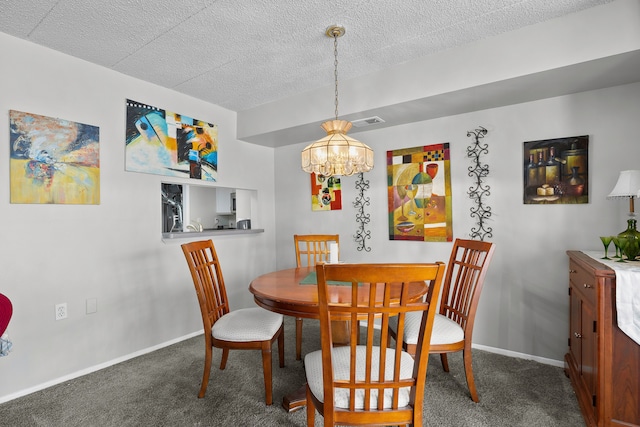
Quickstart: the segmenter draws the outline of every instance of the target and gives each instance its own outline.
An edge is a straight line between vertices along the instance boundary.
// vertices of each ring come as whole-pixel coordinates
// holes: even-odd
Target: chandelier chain
[[[333,35],[334,39],[334,67],[335,89],[335,119],[338,120],[338,53],[337,48],[338,40],[337,42],[338,37],[338,33],[335,31]]]

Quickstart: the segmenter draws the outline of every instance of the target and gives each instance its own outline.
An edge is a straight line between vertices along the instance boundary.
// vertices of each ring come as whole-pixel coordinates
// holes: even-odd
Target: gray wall
[[[467,132],[483,125],[489,132],[482,142],[488,144],[489,153],[481,159],[491,170],[486,182],[491,187],[491,194],[486,200],[493,213],[490,223],[497,248],[487,279],[476,320],[473,343],[501,353],[531,356],[545,362],[560,365],[567,349],[568,319],[568,271],[566,250],[599,250],[602,246],[598,236],[616,234],[625,228],[629,202],[605,199],[616,183],[619,171],[640,168],[640,146],[637,135],[637,120],[640,115],[640,83],[632,84],[416,123],[357,134],[357,138],[375,150],[375,169],[364,176],[370,181],[371,206],[366,209],[371,215],[372,238],[366,242],[372,252],[358,251],[352,237],[357,229],[353,204],[356,196],[355,177],[342,177],[343,210],[328,212],[312,212],[309,177],[297,168],[305,143],[276,149],[276,208],[278,268],[295,266],[291,235],[314,232],[339,233],[341,237],[341,259],[350,262],[394,262],[447,261],[452,245],[448,243],[388,241],[386,151],[445,142],[450,142],[454,238],[468,238],[476,222],[470,215],[472,204],[467,192],[474,182],[466,170],[472,164],[466,156],[466,149],[474,140],[466,136]],[[580,205],[523,205],[523,142],[529,141],[589,134],[590,203]]]
[[[0,292],[9,296],[14,305],[14,315],[7,330],[15,346],[9,356],[0,358],[0,402],[183,338],[203,330],[192,282],[178,241],[165,242],[161,240],[160,182],[183,182],[187,180],[124,171],[125,120],[125,102],[128,98],[215,123],[219,126],[219,186],[257,190],[260,204],[260,225],[266,232],[244,236],[226,236],[215,239],[233,307],[249,306],[254,303],[247,289],[251,278],[275,268],[274,235],[273,150],[236,140],[236,113],[105,69],[0,33],[0,91],[0,140],[5,149],[0,150],[0,209],[3,226],[0,232]],[[101,205],[21,205],[9,203],[9,109],[87,123],[100,127]],[[68,303],[68,319],[54,321],[55,303]],[[98,310],[96,314],[84,314],[87,298],[96,298]]]

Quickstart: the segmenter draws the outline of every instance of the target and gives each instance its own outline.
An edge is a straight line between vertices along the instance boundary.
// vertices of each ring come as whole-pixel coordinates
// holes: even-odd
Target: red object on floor
[[[8,325],[12,315],[13,310],[11,302],[6,296],[0,293],[0,337],[4,333]]]

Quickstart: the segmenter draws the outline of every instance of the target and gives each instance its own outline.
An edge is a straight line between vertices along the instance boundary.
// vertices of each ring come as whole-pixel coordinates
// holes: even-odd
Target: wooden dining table
[[[259,276],[250,283],[249,289],[252,294],[257,305],[270,311],[298,318],[307,318],[318,319],[318,293],[314,277],[315,267],[301,267],[276,271]],[[348,345],[350,341],[349,335],[350,321],[337,320],[332,322],[332,337],[334,345]],[[303,408],[306,403],[306,392],[304,387],[283,398],[283,407],[289,412]],[[329,284],[329,301],[335,303],[351,303],[351,286]],[[424,282],[414,282],[410,284],[409,292],[413,300],[418,300],[428,292],[428,284]],[[358,298],[364,302],[368,301],[368,283],[360,284],[362,292],[358,292]],[[383,298],[382,287],[379,287],[379,300]],[[395,297],[399,298],[399,290]]]

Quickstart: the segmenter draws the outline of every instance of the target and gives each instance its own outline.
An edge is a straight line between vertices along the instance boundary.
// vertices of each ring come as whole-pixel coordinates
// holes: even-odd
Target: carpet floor
[[[295,327],[293,319],[285,317],[285,368],[279,369],[277,362],[277,349],[274,344],[273,377],[274,405],[265,406],[260,351],[231,351],[225,371],[218,370],[221,352],[215,349],[210,380],[206,396],[202,399],[197,398],[202,374],[204,354],[204,338],[199,336],[0,405],[0,426],[72,427],[77,426],[115,427],[164,426],[306,426],[306,412],[302,410],[288,414],[281,406],[282,398],[302,385],[305,380],[302,361],[295,361]],[[585,425],[574,393],[563,369],[531,361],[474,350],[474,371],[480,402],[476,404],[470,399],[465,379],[461,353],[449,355],[450,373],[443,372],[438,355],[430,355],[426,386],[424,426],[437,427],[576,427]],[[319,348],[319,326],[316,320],[304,320],[303,353]],[[322,416],[316,415],[316,426],[322,425]]]

